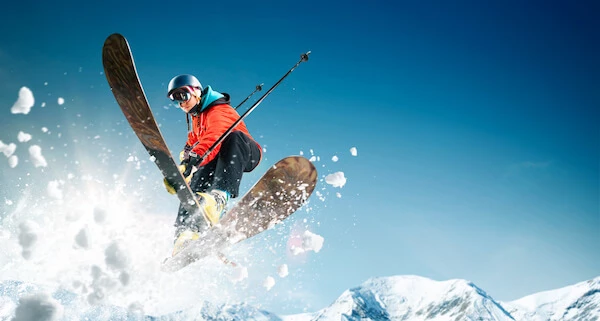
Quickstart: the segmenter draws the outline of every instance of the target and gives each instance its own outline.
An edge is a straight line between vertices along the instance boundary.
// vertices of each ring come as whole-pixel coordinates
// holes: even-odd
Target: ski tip
[[[126,39],[122,34],[118,33],[113,33],[107,37],[104,43],[105,48],[114,44],[127,44],[128,47],[128,43]]]
[[[113,33],[107,38],[124,38],[124,36],[122,34],[118,33]]]
[[[118,33],[114,33],[110,35],[106,38],[106,41],[112,40],[113,41],[122,39],[126,39],[125,38],[122,34]]]

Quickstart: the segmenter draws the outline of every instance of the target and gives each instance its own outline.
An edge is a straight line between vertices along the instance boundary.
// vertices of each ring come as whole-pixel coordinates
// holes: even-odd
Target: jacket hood
[[[200,104],[200,108],[199,113],[215,105],[222,104],[230,104],[230,98],[229,94],[225,93],[220,93],[212,89],[211,86],[207,86],[202,92],[202,98]]]
[[[227,93],[220,93],[212,89],[211,86],[208,86],[202,90],[202,97],[200,102],[187,113],[192,114],[190,115],[196,116],[203,111],[206,110],[215,105],[224,104],[230,104],[230,95]]]

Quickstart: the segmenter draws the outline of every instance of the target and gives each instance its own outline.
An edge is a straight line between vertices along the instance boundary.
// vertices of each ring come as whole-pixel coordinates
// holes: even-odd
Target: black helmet
[[[171,80],[168,85],[168,91],[167,96],[169,97],[174,90],[185,86],[190,86],[202,90],[203,88],[201,84],[197,78],[195,76],[187,74],[182,74],[184,75],[179,75],[171,79]]]

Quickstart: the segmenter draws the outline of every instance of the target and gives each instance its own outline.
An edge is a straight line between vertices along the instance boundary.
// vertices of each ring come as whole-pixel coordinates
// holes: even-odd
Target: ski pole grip
[[[301,55],[301,61],[303,62],[308,61],[310,53],[312,52],[310,51],[307,52],[302,54]]]
[[[190,175],[193,168],[193,166],[197,166],[203,162],[204,157],[202,157],[198,156],[198,154],[194,152],[190,152],[189,157],[190,155],[189,161],[186,166],[186,170],[182,173],[185,178],[186,176],[186,178]]]

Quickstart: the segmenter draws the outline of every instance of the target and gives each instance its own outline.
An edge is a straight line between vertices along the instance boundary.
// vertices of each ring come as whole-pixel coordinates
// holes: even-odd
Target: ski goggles
[[[178,88],[173,91],[169,96],[169,97],[173,102],[182,103],[180,102],[185,102],[191,99],[193,90],[193,88],[189,86],[183,86],[185,87]]]

